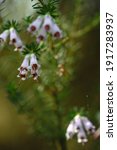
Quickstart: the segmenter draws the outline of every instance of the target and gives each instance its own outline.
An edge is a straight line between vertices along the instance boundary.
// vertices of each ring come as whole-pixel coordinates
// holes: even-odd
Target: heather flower
[[[73,137],[74,134],[77,134],[77,139],[78,143],[82,143],[83,144],[87,142],[88,141],[87,136],[87,134],[92,133],[96,132],[95,131],[95,128],[93,124],[92,125],[91,121],[89,121],[87,117],[82,116],[78,115],[76,115],[70,123],[67,129],[66,134],[66,138],[67,140]]]
[[[10,32],[8,31],[10,30],[5,30],[4,32],[0,34],[0,45],[4,44],[6,41],[8,37]]]
[[[17,50],[22,51],[24,46],[23,47],[23,42],[22,41],[17,33],[17,32],[14,28],[10,28],[10,44],[15,46],[15,51],[19,51]]]
[[[89,121],[90,120],[86,117],[82,117],[82,120],[85,127],[85,131],[86,130],[88,134],[91,134],[95,132],[95,126],[91,123],[93,122]]]
[[[40,64],[39,64],[35,55],[36,54],[32,54],[30,55],[26,55],[22,63],[20,68],[18,68],[19,72],[18,77],[22,78],[20,79],[22,80],[26,80],[26,78],[27,78],[29,73],[30,73],[34,80],[38,80],[37,79],[40,74]]]
[[[22,80],[26,80],[28,74],[29,68],[29,60],[30,56],[28,55],[26,55],[22,63],[20,68],[18,68],[19,72],[18,78],[19,76],[21,79]]]
[[[45,30],[43,29],[45,28],[41,28],[38,35],[37,36],[37,40],[36,38],[37,43],[41,43],[39,42],[42,41],[46,39],[47,38],[47,34]]]
[[[62,38],[62,32],[58,25],[57,25],[53,19],[50,15],[46,15],[43,17],[39,17],[30,24],[27,30],[29,30],[27,31],[36,35],[36,39],[37,43],[40,43],[40,41],[48,39],[47,38],[47,33],[49,32],[53,37],[57,39]]]
[[[37,19],[33,21],[29,26],[27,30],[29,31],[27,32],[33,33],[33,34],[37,32],[39,29],[43,21],[43,18],[39,16],[40,17],[35,18]]]
[[[59,39],[57,38],[62,38],[62,32],[59,27],[54,21],[51,16],[47,15],[46,15],[44,19],[43,28],[47,31],[45,32],[50,32],[54,38]]]
[[[46,31],[50,31],[53,23],[51,16],[47,15],[45,15],[44,20],[43,26]]]
[[[66,136],[67,140],[71,139],[75,133],[76,129],[75,124],[76,123],[72,120],[68,126],[67,129]]]
[[[39,64],[35,55],[36,54],[31,54],[30,63],[31,74],[34,80],[38,80],[37,79],[40,74],[40,64]]]
[[[85,132],[82,126],[81,126],[79,131],[77,133],[77,139],[78,143],[82,143],[83,144],[87,142],[88,140]]]
[[[62,32],[56,23],[53,23],[51,30],[51,32],[53,36],[53,37],[59,39],[57,38],[62,38]]]

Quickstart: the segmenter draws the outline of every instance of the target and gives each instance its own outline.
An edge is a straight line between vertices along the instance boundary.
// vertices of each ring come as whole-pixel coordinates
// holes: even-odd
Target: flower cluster
[[[13,50],[18,51],[22,51],[24,46],[22,41],[19,36],[16,30],[14,30],[16,29],[12,27],[8,30],[3,31],[0,35],[0,45],[4,45],[4,44],[7,40],[8,36],[10,36],[10,40],[9,44],[14,46],[16,48]]]
[[[66,132],[66,136],[67,140],[72,138],[74,134],[77,134],[78,143],[83,143],[83,144],[87,142],[88,141],[86,133],[87,134],[93,134],[95,131],[95,127],[90,120],[86,117],[78,115],[76,115],[70,123],[68,127]]]
[[[36,54],[30,54],[32,55],[27,54],[29,55],[26,55],[20,67],[21,68],[18,68],[19,73],[18,76],[19,78],[20,76],[21,80],[26,80],[28,76],[29,71],[30,72],[32,77],[33,77],[34,80],[37,80],[39,75],[40,75],[40,64],[39,64],[35,55]]]
[[[57,38],[62,38],[62,32],[59,27],[55,22],[51,16],[49,15],[45,15],[44,17],[42,16],[37,17],[36,20],[33,21],[29,26],[27,30],[34,35],[36,35],[36,39],[37,43],[40,43],[40,41],[45,40],[46,40],[47,36],[47,33],[50,33],[54,38],[59,39]]]

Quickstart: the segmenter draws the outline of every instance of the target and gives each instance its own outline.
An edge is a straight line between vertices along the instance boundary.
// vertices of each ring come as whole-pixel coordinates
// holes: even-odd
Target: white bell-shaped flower
[[[57,38],[62,38],[62,32],[56,23],[54,23],[53,22],[52,27],[50,32],[52,33],[53,37],[59,39]]]
[[[39,64],[35,55],[36,54],[31,54],[30,62],[31,74],[32,75],[34,80],[37,80],[39,75],[40,75],[40,64]]]
[[[36,33],[39,29],[43,21],[43,18],[39,16],[40,17],[35,18],[37,19],[33,21],[29,26],[27,30],[28,32],[32,33]]]
[[[95,126],[91,123],[93,122],[89,121],[90,120],[86,117],[82,117],[83,124],[85,128],[85,129],[89,135],[91,132],[91,134],[95,132]]]
[[[67,129],[66,134],[66,138],[68,139],[73,138],[71,137],[75,134],[77,134],[77,139],[78,143],[82,143],[83,144],[87,142],[88,141],[87,137],[87,133],[93,133],[95,132],[95,128],[92,123],[88,120],[88,118],[83,116],[77,115],[76,115],[70,123]]]
[[[0,45],[5,43],[7,39],[7,37],[8,37],[10,32],[8,31],[10,30],[5,30],[4,32],[0,34]]]
[[[88,141],[86,135],[83,124],[82,119],[83,118],[79,115],[76,115],[74,118],[74,120],[76,124],[76,130],[77,136],[78,140],[77,138],[78,143],[86,143]]]
[[[76,134],[80,129],[81,128],[82,128],[81,116],[80,115],[76,115],[74,118],[76,129]]]
[[[37,40],[36,38],[37,43],[41,43],[39,42],[42,41],[46,40],[47,36],[47,34],[44,28],[42,26],[41,30],[40,30],[38,35],[37,36]]]
[[[80,128],[77,134],[77,139],[78,143],[83,143],[83,144],[87,142],[88,140],[85,132],[82,126],[80,126]]]
[[[76,123],[72,120],[68,126],[67,128],[66,135],[66,139],[68,140],[72,138],[75,133],[75,128],[76,130],[75,124]]]
[[[17,33],[17,32],[14,28],[10,28],[10,44],[15,46],[16,50],[15,48],[16,52],[17,50],[22,51],[23,46],[23,42],[22,41]]]
[[[50,31],[53,23],[51,16],[47,15],[45,15],[44,20],[43,26],[46,31]]]
[[[25,46],[24,46],[20,40],[18,41],[16,42],[18,43],[14,43],[15,48],[14,51],[18,51],[22,52],[23,51]]]
[[[29,60],[30,56],[28,55],[26,55],[22,63],[20,68],[18,68],[19,72],[18,78],[19,76],[21,79],[22,80],[26,80],[28,74],[29,68]]]

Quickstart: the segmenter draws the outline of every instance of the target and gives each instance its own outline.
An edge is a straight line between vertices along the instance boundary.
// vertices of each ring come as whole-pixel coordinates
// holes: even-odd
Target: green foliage
[[[28,16],[22,19],[25,21],[26,25],[29,25],[32,21],[33,17],[32,19],[32,16]]]
[[[12,103],[17,105],[22,99],[22,93],[18,90],[18,86],[17,88],[16,85],[13,83],[9,83],[7,86],[7,90],[6,88],[8,95],[9,100],[10,99]]]
[[[58,17],[58,4],[61,2],[58,0],[37,0],[39,1],[32,6],[32,7],[38,11],[36,12],[40,15],[44,15],[48,14],[52,16],[54,18]],[[32,1],[34,0],[30,0]]]
[[[86,108],[80,107],[82,108],[74,107],[68,112],[68,117],[67,115],[68,119],[68,124],[74,117],[75,116],[79,114],[81,116],[88,116],[89,111],[88,113],[85,109]]]
[[[19,23],[15,20],[9,21],[9,20],[3,25],[2,29],[3,27],[3,30],[6,30],[11,28],[12,27],[16,29],[18,31],[20,31]]]
[[[45,48],[45,44],[42,42],[39,44],[33,42],[29,44],[26,44],[25,48],[24,46],[24,51],[22,53],[25,55],[33,53],[37,55],[35,56],[38,56],[39,58],[41,51],[43,51]]]

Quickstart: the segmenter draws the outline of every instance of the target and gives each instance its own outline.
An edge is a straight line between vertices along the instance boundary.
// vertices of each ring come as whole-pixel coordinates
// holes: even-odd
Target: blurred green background
[[[83,108],[90,113],[90,117],[92,121],[96,124],[96,128],[100,127],[99,126],[99,114],[100,106],[99,102],[100,96],[100,59],[100,35],[99,12],[100,4],[99,0],[79,0],[71,0],[61,0],[60,7],[60,19],[63,26],[70,37],[71,42],[69,42],[69,47],[75,49],[74,75],[69,87],[70,93],[66,101],[66,107],[70,108],[74,107]],[[22,58],[9,47],[6,47],[2,50],[0,50],[0,99],[0,150],[52,150],[51,145],[50,139],[43,138],[43,137],[32,134],[32,128],[31,128],[26,115],[18,113],[17,107],[10,100],[8,93],[8,86],[12,83],[16,85],[20,90],[23,94],[24,98],[27,98],[31,100],[35,99],[35,89],[38,85],[38,83],[30,80],[20,83],[18,87],[19,81],[16,76],[17,74],[17,68],[19,67]],[[31,6],[32,4],[30,0],[6,0],[5,3],[0,6],[1,9],[4,8],[0,13],[0,25],[7,19],[12,19],[21,20],[24,16],[31,15],[34,11]],[[67,142],[68,150],[99,150],[99,139],[94,140],[93,138],[90,138],[88,143],[85,145],[78,144],[76,138],[75,138]],[[22,97],[19,93],[18,97],[22,99]],[[57,148],[61,150],[57,143]],[[20,36],[25,37],[23,34]]]

